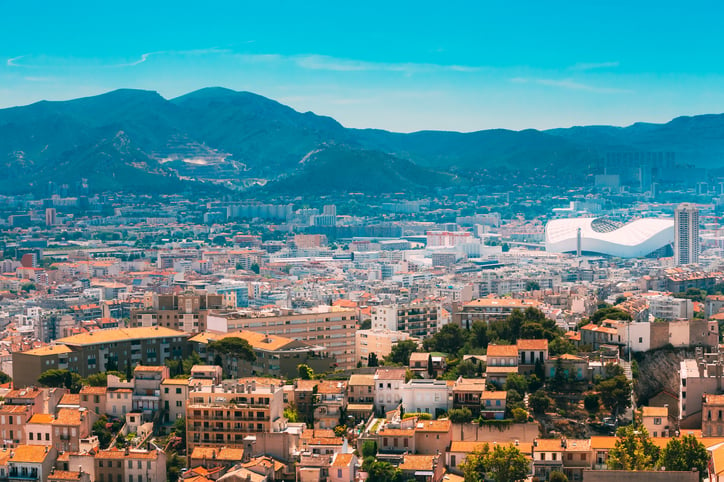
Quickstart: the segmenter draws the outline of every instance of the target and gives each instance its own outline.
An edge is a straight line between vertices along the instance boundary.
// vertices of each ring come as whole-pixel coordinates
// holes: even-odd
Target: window
[[[544,461],[546,460],[546,455],[544,451],[542,454],[541,452],[541,460]]]
[[[341,479],[343,477],[342,472],[343,472],[342,469],[338,469],[337,472],[337,477]]]
[[[659,417],[655,417],[654,420],[654,425],[661,425],[662,421],[663,420]]]
[[[552,460],[555,460],[553,461],[557,460],[557,453],[552,453]]]
[[[586,461],[586,453],[582,453],[581,456],[581,461]]]
[[[573,461],[573,455],[572,453],[568,453],[567,456],[567,460],[571,461],[572,459]]]

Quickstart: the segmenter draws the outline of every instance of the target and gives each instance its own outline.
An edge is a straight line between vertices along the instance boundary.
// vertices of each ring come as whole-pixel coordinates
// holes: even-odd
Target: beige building
[[[702,408],[702,435],[706,437],[714,436],[719,437],[724,436],[724,395],[718,395],[706,393],[703,395]]]
[[[187,451],[191,454],[196,446],[233,447],[243,447],[245,437],[262,432],[278,432],[286,428],[286,420],[283,416],[284,404],[284,392],[281,380],[258,378],[243,378],[238,380],[228,380],[219,385],[191,385],[186,410],[187,438]]]
[[[172,423],[176,420],[185,417],[186,413],[186,403],[188,399],[189,389],[189,379],[179,379],[167,378],[161,384],[160,395],[163,413],[163,422]]]
[[[142,327],[161,326],[189,333],[197,333],[207,331],[207,316],[210,310],[224,308],[223,295],[188,292],[181,294],[162,295],[154,294],[152,300],[152,307],[131,311],[130,322],[132,327]]]
[[[418,340],[406,332],[394,331],[387,329],[372,329],[370,330],[360,330],[355,333],[355,354],[358,361],[367,366],[370,353],[375,353],[377,357],[378,361],[380,361],[391,353],[392,349],[398,342],[411,339],[416,341]]]
[[[243,310],[231,312],[216,312],[208,314],[208,331],[219,333],[225,333],[245,330],[270,335],[275,335],[324,347],[329,355],[335,359],[338,369],[350,369],[355,367],[357,360],[354,353],[356,324],[358,320],[357,310],[326,306],[322,306],[300,312],[284,309],[256,310]]]

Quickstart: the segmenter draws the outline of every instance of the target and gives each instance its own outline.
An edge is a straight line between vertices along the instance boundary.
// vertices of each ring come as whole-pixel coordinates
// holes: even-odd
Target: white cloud
[[[633,91],[626,89],[603,87],[594,86],[569,79],[532,78],[518,77],[509,79],[511,82],[521,84],[529,83],[572,90],[587,91],[587,92],[608,94],[625,93],[632,93]]]
[[[22,65],[17,64],[17,61],[25,57],[24,54],[23,56],[19,56],[7,59],[6,64],[7,66],[12,67],[18,67]]]
[[[610,62],[588,63],[578,63],[570,67],[569,70],[578,71],[585,71],[599,69],[604,69],[615,68],[619,66],[619,61],[612,61]]]
[[[448,65],[428,63],[396,63],[374,62],[352,59],[347,59],[321,55],[300,55],[289,58],[300,67],[311,70],[320,70],[350,72],[369,71],[377,71],[400,72],[408,74],[427,72],[441,72],[445,71],[460,72],[476,72],[482,70],[480,67],[459,65]]]

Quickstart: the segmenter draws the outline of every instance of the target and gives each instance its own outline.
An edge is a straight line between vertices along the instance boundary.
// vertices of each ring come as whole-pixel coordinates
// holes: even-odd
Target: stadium
[[[586,255],[601,255],[625,258],[660,257],[671,256],[673,252],[672,245],[674,241],[674,219],[646,218],[624,223],[605,218],[568,218],[551,220],[547,224],[545,229],[546,251],[556,253],[575,253],[579,251]]]

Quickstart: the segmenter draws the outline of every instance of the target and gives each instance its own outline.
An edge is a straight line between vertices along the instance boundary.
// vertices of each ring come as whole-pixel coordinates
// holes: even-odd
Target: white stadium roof
[[[592,253],[627,258],[644,257],[657,250],[674,242],[674,219],[649,218],[639,219],[625,224],[605,218],[590,218],[578,218],[556,219],[548,222],[545,229],[546,248],[548,252],[564,253],[577,251],[577,239],[579,227],[581,234],[581,252]]]

